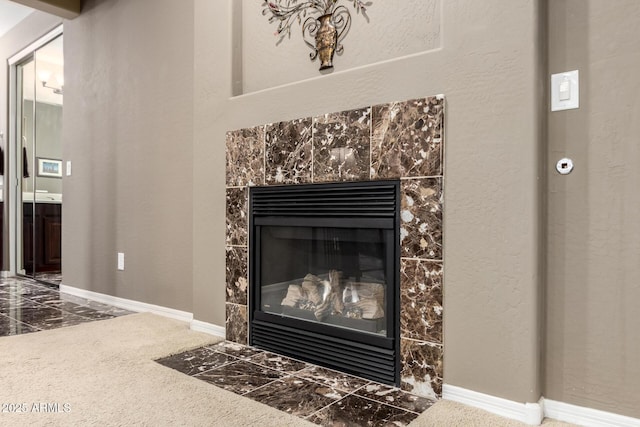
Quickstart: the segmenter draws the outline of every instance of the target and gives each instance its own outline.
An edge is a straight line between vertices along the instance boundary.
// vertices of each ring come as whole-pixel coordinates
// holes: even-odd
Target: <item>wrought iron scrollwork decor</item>
[[[338,4],[339,0],[316,0],[308,1],[289,0],[263,1],[263,15],[270,15],[269,22],[280,21],[275,35],[280,36],[278,44],[286,37],[291,38],[291,25],[297,21],[302,27],[303,40],[312,50],[310,57],[312,61],[320,57],[320,70],[327,70],[333,68],[333,58],[334,54],[342,55],[344,48],[342,41],[349,31],[351,26],[351,14],[349,9],[343,5]],[[367,21],[366,8],[373,3],[359,0],[353,0],[353,6],[358,14],[362,13]]]

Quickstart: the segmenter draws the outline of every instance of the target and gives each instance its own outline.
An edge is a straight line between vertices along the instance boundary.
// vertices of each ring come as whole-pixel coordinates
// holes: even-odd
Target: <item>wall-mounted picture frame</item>
[[[41,158],[37,158],[37,177],[43,177],[62,178],[62,160],[56,159]]]

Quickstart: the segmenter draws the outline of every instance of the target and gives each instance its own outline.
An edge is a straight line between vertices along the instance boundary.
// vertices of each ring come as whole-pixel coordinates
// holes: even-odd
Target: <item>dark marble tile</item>
[[[247,261],[247,249],[238,247],[226,247],[226,302],[243,305],[247,305],[248,288]]]
[[[244,394],[269,383],[275,380],[283,378],[286,374],[242,360],[241,360],[195,375],[195,377],[220,387],[238,394]]]
[[[29,299],[20,297],[12,297],[8,296],[4,298],[0,295],[0,314],[7,314],[11,311],[23,308],[32,308],[41,306],[41,305]]]
[[[442,178],[402,180],[401,185],[402,198],[401,203],[401,226],[400,230],[401,246],[401,256],[411,258],[442,259],[442,201],[443,203]]]
[[[85,305],[81,305],[65,300],[53,300],[51,301],[46,301],[39,303],[43,306],[59,309],[91,320],[101,320],[115,317],[113,315],[96,310],[95,309]]]
[[[14,286],[22,282],[18,279],[14,278],[0,278],[0,290],[1,290],[6,287]]]
[[[59,300],[64,302],[68,302],[83,306],[89,306],[92,301],[85,298],[83,298],[73,295],[60,292],[59,295]],[[106,304],[105,307],[107,307]]]
[[[298,184],[311,182],[312,176],[312,118],[301,119],[267,125],[265,133],[265,163],[266,167],[265,176],[266,184]]]
[[[242,359],[248,359],[254,355],[262,353],[264,351],[249,346],[229,341],[225,341],[208,347],[219,352],[223,353]]]
[[[0,336],[7,336],[24,334],[28,333],[37,332],[38,329],[9,317],[4,316],[0,315]]]
[[[15,298],[21,296],[21,294],[15,287],[11,286],[11,287],[7,286],[6,287],[0,288],[0,299],[4,299]]]
[[[188,375],[195,375],[237,360],[236,358],[216,351],[210,348],[204,347],[169,356],[155,361],[168,367],[179,371]]]
[[[316,117],[313,121],[314,129],[313,143],[314,155],[313,169],[314,182],[368,180],[370,176],[370,128],[371,108],[366,108],[334,113]]]
[[[4,314],[42,329],[48,329],[73,325],[89,321],[107,319],[120,315],[131,314],[132,312],[71,295],[62,293],[54,286],[43,285],[28,278],[11,278],[9,279],[0,279],[0,314]]]
[[[443,143],[444,108],[444,99],[436,97],[431,97],[413,100],[380,105],[372,107],[372,179],[407,177],[421,177],[442,175],[443,171],[442,161]]]
[[[248,318],[247,307],[246,305],[242,305],[227,303],[226,306],[226,340],[246,345],[248,342]]]
[[[248,245],[248,190],[245,188],[228,188],[226,191],[226,245]]]
[[[355,394],[383,403],[394,406],[420,414],[434,404],[436,400],[432,400],[405,392],[398,388],[374,383],[372,383],[358,390]]]
[[[59,272],[55,273],[36,273],[34,276],[35,279],[39,281],[43,281],[48,283],[51,284],[59,286],[62,282],[63,278],[62,274]]]
[[[227,186],[264,185],[264,126],[227,132],[226,143],[226,182]]]
[[[127,310],[122,308],[111,306],[97,302],[93,301],[89,301],[87,305],[88,306],[105,315],[116,317],[118,317],[126,315],[135,314],[135,312]]]
[[[88,319],[54,308],[44,307],[39,307],[37,308],[27,308],[21,309],[19,317],[14,317],[18,320],[40,329],[44,330],[77,325],[88,321]]]
[[[31,300],[37,300],[46,301],[59,299],[59,291],[46,287],[32,284],[28,282],[23,283],[14,283],[0,287],[0,297],[5,299],[9,297],[18,298],[27,298]]]
[[[51,301],[55,301],[59,300],[59,293],[55,292],[35,292],[37,293],[32,293],[28,295],[23,295],[26,297],[32,300],[32,301],[44,303],[45,302]]]
[[[418,414],[407,411],[354,395],[351,395],[321,410],[306,419],[312,422],[323,426],[340,427],[379,426],[383,427],[391,426],[398,427],[407,425],[416,418]]]
[[[312,365],[305,369],[296,373],[297,377],[309,379],[314,381],[339,390],[347,392],[352,392],[369,383],[370,381],[325,368]]]
[[[252,357],[251,357],[250,361],[257,364],[288,373],[292,373],[300,371],[308,366],[306,363],[299,361],[280,355],[268,352],[263,352]]]
[[[330,387],[306,380],[295,377],[288,377],[273,382],[265,386],[244,395],[254,400],[299,417],[305,417],[330,404],[343,397],[344,393]]]
[[[112,314],[95,310],[88,307],[81,307],[83,308],[78,308],[78,312],[71,311],[74,313],[89,320],[94,320],[94,321],[111,319],[117,317],[115,314]]]
[[[442,343],[442,320],[443,316],[442,295],[442,264],[437,262],[402,259],[401,264],[401,336],[413,339],[438,343]]]
[[[440,397],[442,392],[443,358],[443,349],[441,345],[406,339],[401,339],[401,385],[402,389],[413,394],[433,399]]]

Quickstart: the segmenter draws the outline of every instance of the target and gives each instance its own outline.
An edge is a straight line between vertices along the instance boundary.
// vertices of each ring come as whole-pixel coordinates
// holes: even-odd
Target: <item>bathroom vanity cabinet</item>
[[[3,271],[4,269],[3,247],[4,237],[3,233],[4,225],[4,206],[3,202],[0,202],[0,268],[1,266]]]
[[[62,225],[61,221],[62,211],[62,204],[58,203],[35,203],[35,208],[34,210],[31,203],[25,203],[23,211],[23,251],[24,269],[28,272],[53,272],[61,270],[61,233]]]

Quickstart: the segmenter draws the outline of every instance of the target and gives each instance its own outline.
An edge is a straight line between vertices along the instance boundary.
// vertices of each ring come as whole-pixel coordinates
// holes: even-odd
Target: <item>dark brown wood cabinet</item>
[[[3,250],[4,242],[4,236],[3,232],[4,228],[3,218],[4,214],[4,207],[3,202],[0,202],[0,266],[3,271],[4,269],[4,254]],[[0,157],[0,161],[2,160]]]
[[[34,272],[56,272],[61,270],[61,261],[62,255],[61,251],[62,205],[50,203],[35,203],[35,213],[31,203],[24,203],[23,208],[23,265],[27,274]]]

